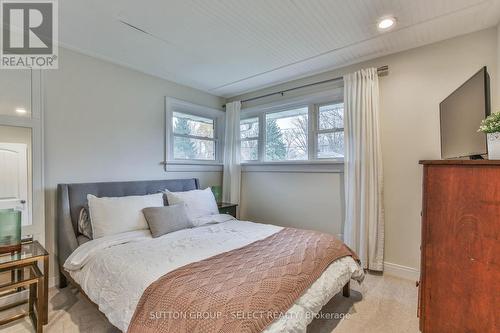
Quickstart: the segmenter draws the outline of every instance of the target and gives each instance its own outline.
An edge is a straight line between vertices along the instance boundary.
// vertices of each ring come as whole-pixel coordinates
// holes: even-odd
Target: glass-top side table
[[[39,242],[35,240],[31,242],[22,244],[19,250],[11,251],[4,253],[0,253],[0,270],[5,266],[10,264],[13,262],[17,262],[21,260],[27,260],[31,262],[39,260],[48,255],[48,253]]]
[[[9,317],[0,319],[0,330],[2,325],[15,321],[27,316],[30,318],[37,333],[43,333],[43,324],[42,319],[44,306],[43,305],[43,276],[36,263],[34,262],[20,267],[5,268],[2,272],[12,276],[8,283],[4,280],[0,282],[0,296],[6,296],[18,292],[28,290],[28,299],[23,299],[1,307],[0,312],[21,306],[28,303],[27,311],[23,311],[19,308],[16,314],[10,315]]]
[[[0,253],[0,273],[3,272],[10,271],[12,275],[11,280],[13,282],[21,280],[23,276],[19,277],[25,267],[32,267],[35,271],[40,272],[39,282],[37,288],[37,293],[40,298],[40,305],[37,310],[39,314],[39,320],[44,326],[48,321],[48,280],[49,276],[48,272],[49,268],[49,254],[41,244],[37,241],[34,241],[22,244],[20,248],[6,253]],[[43,270],[40,269],[39,263],[43,262]],[[30,298],[34,296],[30,293]]]

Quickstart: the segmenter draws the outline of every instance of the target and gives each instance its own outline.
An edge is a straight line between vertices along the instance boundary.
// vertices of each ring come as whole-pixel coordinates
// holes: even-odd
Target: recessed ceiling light
[[[27,112],[25,108],[16,108],[16,112],[20,114],[26,114]]]
[[[388,30],[394,26],[396,22],[396,19],[393,17],[384,17],[379,20],[377,25],[379,30],[381,31],[385,31]]]

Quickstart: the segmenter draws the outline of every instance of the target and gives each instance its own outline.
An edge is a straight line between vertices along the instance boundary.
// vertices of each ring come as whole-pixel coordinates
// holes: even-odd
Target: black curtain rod
[[[281,91],[271,93],[246,99],[241,101],[241,103],[243,103],[260,99],[276,95],[283,95],[288,92],[308,87],[322,84],[326,83],[339,81],[343,80],[343,77],[335,77],[337,78],[329,79],[304,85],[292,88],[291,88]],[[377,68],[377,72],[379,76],[384,76],[388,75],[389,67],[386,65]],[[225,105],[222,106],[225,107]]]

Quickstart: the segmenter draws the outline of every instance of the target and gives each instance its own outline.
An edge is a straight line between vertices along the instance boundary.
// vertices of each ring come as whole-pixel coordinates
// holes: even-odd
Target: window
[[[322,105],[318,107],[317,140],[317,158],[321,159],[326,158],[344,158],[344,103],[337,103],[333,104]]]
[[[220,164],[222,153],[222,143],[219,138],[223,137],[224,129],[224,121],[225,113],[220,110],[200,105],[195,104],[169,97],[165,98],[165,117],[166,125],[165,129],[166,133],[165,138],[165,153],[166,159],[164,163],[166,171],[168,165],[204,165],[209,164],[216,165]]]
[[[292,107],[286,109],[282,108],[278,111],[273,110],[265,112],[254,111],[250,113],[251,117],[242,119],[240,123],[241,141],[241,160],[249,162],[270,162],[293,161],[336,160],[343,159],[344,155],[344,104],[340,102],[323,104],[314,104]]]
[[[308,160],[308,108],[304,107],[275,113],[266,114],[266,130],[265,153],[265,161],[272,161],[295,160]]]
[[[241,159],[244,161],[255,161],[259,158],[258,154],[259,152],[258,148],[259,136],[259,121],[258,117],[241,120],[240,124],[241,146]]]
[[[172,123],[173,127],[174,149],[173,153],[174,159],[187,160],[215,160],[215,141],[214,137],[215,129],[215,120],[207,118],[178,112],[173,112]]]

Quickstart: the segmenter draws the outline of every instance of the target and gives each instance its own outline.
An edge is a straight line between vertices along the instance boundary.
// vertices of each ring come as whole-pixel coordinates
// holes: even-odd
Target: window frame
[[[203,165],[221,165],[223,157],[223,145],[225,113],[221,110],[200,105],[169,97],[166,97],[165,110],[165,171],[168,164]],[[202,140],[214,141],[215,156],[215,160],[195,159],[184,159],[174,158],[174,137],[183,137]],[[174,112],[211,119],[214,121],[214,136],[213,138],[184,134],[175,134],[173,130],[173,116]]]
[[[329,158],[327,157],[323,158],[319,157],[318,145],[319,135],[321,134],[325,134],[343,132],[345,136],[345,122],[343,128],[321,129],[319,128],[320,108],[323,106],[339,104],[343,103],[343,100],[337,100],[333,101],[315,104],[314,109],[315,115],[313,127],[314,139],[314,159],[321,161],[335,161],[344,160],[344,158]],[[345,150],[344,155],[345,157]],[[345,144],[345,139],[344,142]]]
[[[241,151],[241,143],[244,141],[253,141],[257,140],[257,159],[253,160],[241,160],[241,163],[254,163],[260,161],[260,157],[261,147],[260,148],[261,142],[261,120],[260,116],[252,116],[250,117],[240,118],[240,127],[241,125],[241,121],[248,119],[251,119],[256,118],[258,122],[258,135],[254,137],[241,138],[241,133],[239,142],[240,146],[240,153]],[[241,152],[240,155],[241,157]]]
[[[311,120],[310,122],[311,116],[311,105],[304,103],[297,103],[299,104],[294,104],[279,108],[273,109],[270,111],[262,113],[263,123],[263,148],[262,163],[292,163],[297,162],[302,163],[310,160],[311,142]],[[307,112],[308,118],[308,142],[306,156],[307,154],[307,159],[299,160],[266,160],[265,155],[265,149],[267,142],[267,133],[266,131],[267,127],[266,125],[267,115],[298,109],[302,109],[303,108],[308,108],[308,114]]]
[[[241,163],[245,165],[284,165],[297,164],[295,165],[306,164],[343,163],[345,158],[319,158],[317,149],[319,134],[336,132],[340,132],[336,129],[319,130],[319,110],[320,106],[343,103],[343,97],[338,96],[333,99],[331,95],[329,98],[319,98],[318,101],[313,99],[303,100],[271,106],[259,108],[260,107],[254,107],[247,111],[242,109],[241,120],[252,118],[258,118],[259,122],[258,151],[258,160],[242,160]],[[266,115],[279,112],[301,108],[308,107],[308,159],[304,160],[292,160],[270,161],[265,159],[265,150],[267,134],[266,131]],[[247,139],[240,139],[240,147],[242,141]]]

